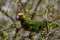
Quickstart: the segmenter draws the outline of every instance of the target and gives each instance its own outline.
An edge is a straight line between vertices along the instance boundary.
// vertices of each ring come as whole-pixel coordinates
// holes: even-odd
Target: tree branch
[[[47,9],[49,10],[52,6],[55,6],[53,5],[59,2],[58,0],[57,1],[51,4],[47,5]]]
[[[39,5],[41,1],[42,0],[40,0],[36,3],[37,2],[34,3],[32,8],[30,12],[31,15],[32,13],[31,18],[32,19],[33,19],[38,6],[39,6]]]
[[[19,0],[21,7],[22,5],[21,9],[22,7],[22,12],[26,13],[25,7],[24,6],[22,2],[20,1],[22,0]]]

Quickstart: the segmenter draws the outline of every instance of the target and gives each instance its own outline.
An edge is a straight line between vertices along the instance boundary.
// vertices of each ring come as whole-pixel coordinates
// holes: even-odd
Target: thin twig
[[[60,27],[57,28],[48,33],[46,36],[48,36],[56,31],[60,29]]]
[[[47,5],[47,8],[48,10],[57,3],[60,1],[57,1],[51,4],[52,5]]]
[[[47,35],[49,33],[49,29],[47,24]],[[46,39],[47,40],[50,38],[47,36]],[[48,20],[47,23],[48,25]]]
[[[47,8],[49,10],[53,5],[54,7],[54,3],[55,4],[59,1],[55,2],[51,5],[48,5]],[[47,27],[47,34],[51,34],[49,32],[48,24]],[[49,35],[46,35],[46,36],[45,40],[48,40],[49,39]],[[46,12],[48,13],[50,11]],[[48,23],[48,22],[47,21],[47,23]]]
[[[4,12],[2,9],[1,11],[4,15],[10,19],[11,19],[12,22],[16,21],[15,20],[9,16],[5,14],[8,12]]]
[[[45,37],[45,40],[47,40],[49,38],[50,34],[54,33],[56,31],[60,29],[60,27],[57,28],[51,31],[49,31],[49,33],[48,34],[45,34],[46,33],[46,31],[45,32],[44,31],[42,35]],[[44,35],[45,35],[45,36]]]

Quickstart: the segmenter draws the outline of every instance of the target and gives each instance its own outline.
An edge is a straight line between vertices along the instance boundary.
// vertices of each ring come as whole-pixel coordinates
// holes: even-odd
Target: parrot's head
[[[25,17],[23,13],[18,13],[17,18],[18,20],[22,20],[26,18]]]

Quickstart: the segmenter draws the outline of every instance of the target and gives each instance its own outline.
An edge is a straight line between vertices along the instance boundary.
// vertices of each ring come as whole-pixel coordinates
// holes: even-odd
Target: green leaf
[[[0,31],[0,36],[3,36],[4,35],[3,31]]]

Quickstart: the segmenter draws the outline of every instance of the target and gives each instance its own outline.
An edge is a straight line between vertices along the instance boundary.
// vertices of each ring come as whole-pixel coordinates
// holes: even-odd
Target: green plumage
[[[31,20],[31,19],[27,17],[28,18],[26,18],[22,21],[21,19],[21,24],[24,29],[27,30],[34,32],[36,32],[36,33],[40,31],[41,29],[42,31],[44,27],[45,28],[47,24],[45,23],[47,22],[42,22],[34,20]],[[32,23],[33,24],[29,24],[30,20]]]
[[[31,20],[31,18],[27,17],[24,19],[20,20],[21,22],[21,24],[24,29],[29,31],[38,33],[40,31],[45,29],[43,28],[47,28],[47,26],[50,26],[58,25],[58,22],[55,22],[43,21]],[[30,25],[29,22],[32,22]],[[51,24],[52,25],[50,25],[50,24]]]

